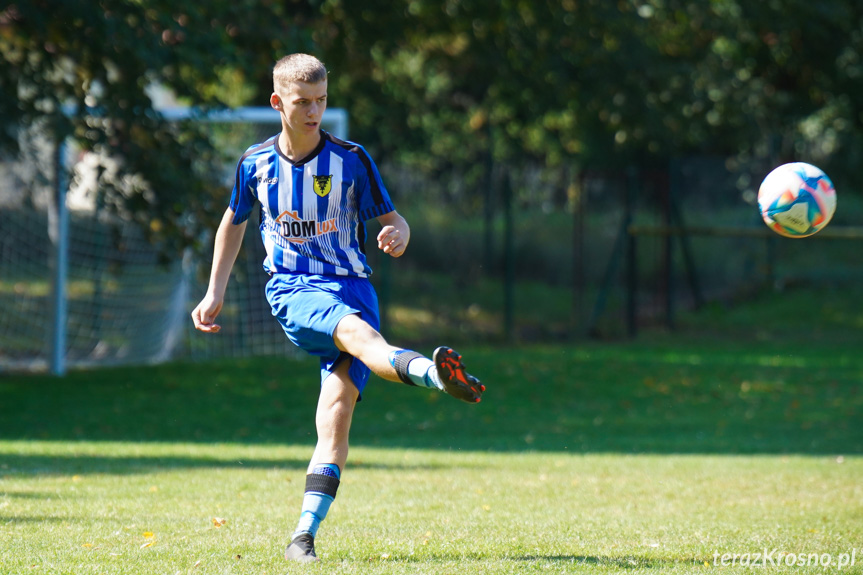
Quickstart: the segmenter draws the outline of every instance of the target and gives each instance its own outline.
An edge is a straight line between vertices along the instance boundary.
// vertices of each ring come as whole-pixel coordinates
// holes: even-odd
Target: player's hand
[[[217,333],[222,327],[214,322],[222,308],[223,300],[207,295],[192,312],[191,315],[196,329],[208,333]]]
[[[409,232],[406,228],[400,229],[392,225],[386,225],[381,230],[377,237],[378,247],[385,253],[399,258],[405,251],[409,240]]]

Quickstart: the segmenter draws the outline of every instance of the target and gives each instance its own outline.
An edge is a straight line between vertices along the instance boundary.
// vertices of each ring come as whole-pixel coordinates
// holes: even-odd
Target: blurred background
[[[412,225],[412,243],[405,257],[393,261],[369,247],[386,335],[399,345],[565,341],[634,336],[644,325],[673,331],[679,313],[706,306],[729,306],[751,295],[817,283],[853,290],[863,275],[857,222],[863,211],[858,175],[863,145],[863,5],[853,0],[743,2],[732,0],[388,1],[112,0],[70,2],[30,0],[0,7],[0,370],[64,370],[69,367],[293,353],[263,298],[263,249],[252,225],[236,268],[218,337],[194,333],[189,314],[206,289],[214,231],[229,199],[236,162],[243,149],[278,132],[278,115],[268,118],[248,108],[267,105],[274,61],[291,52],[310,52],[321,59],[330,71],[328,128],[364,145],[378,164],[398,209]],[[838,190],[838,210],[830,227],[809,240],[790,240],[774,235],[761,222],[756,205],[757,186],[773,166],[803,160],[825,169]]]

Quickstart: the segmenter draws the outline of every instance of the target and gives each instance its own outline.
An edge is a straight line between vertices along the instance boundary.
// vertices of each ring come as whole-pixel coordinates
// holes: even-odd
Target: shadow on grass
[[[8,491],[3,493],[3,497],[13,498],[17,499],[38,500],[45,499],[49,499],[56,496],[56,494],[34,492]],[[0,477],[3,477],[3,474],[0,474]]]
[[[477,553],[458,554],[434,553],[419,555],[391,555],[384,561],[388,563],[403,563],[414,564],[444,562],[464,562],[468,561],[485,562],[492,560],[506,561],[515,563],[550,564],[571,564],[575,566],[585,566],[610,567],[624,569],[644,569],[661,568],[677,566],[690,567],[703,567],[706,559],[652,557],[635,555],[613,556],[581,555],[533,555],[496,557],[492,555]]]
[[[372,379],[354,416],[351,445],[368,447],[507,452],[550,451],[570,453],[831,454],[863,455],[863,381],[863,358],[853,346],[806,347],[792,352],[772,341],[760,347],[751,341],[658,340],[608,345],[594,344],[463,350],[469,368],[483,379],[488,388],[481,404],[467,405],[438,392]],[[0,440],[32,440],[233,443],[314,446],[314,415],[318,392],[317,361],[260,358],[200,365],[184,364],[74,372],[62,379],[45,376],[3,376],[0,381]],[[129,458],[121,467],[242,465],[238,463],[188,458],[165,461]],[[109,468],[117,462],[92,462],[96,468]],[[276,466],[280,462],[260,461],[245,465]]]
[[[625,569],[645,569],[681,566],[700,567],[704,565],[705,560],[693,559],[682,559],[629,555],[620,557],[573,555],[557,555],[553,556],[525,556],[516,560],[527,562],[570,563],[576,565],[591,565],[605,567],[613,567]]]
[[[17,515],[13,516],[7,516],[0,514],[0,524],[11,523],[31,523],[40,524],[52,522],[56,523],[61,522],[66,523],[71,520],[67,517],[39,516],[21,516]]]
[[[309,463],[308,459],[260,458],[226,459],[208,457],[180,456],[149,456],[143,455],[125,456],[69,455],[0,454],[0,479],[22,476],[68,475],[82,475],[106,473],[114,475],[121,475],[145,473],[156,471],[163,472],[175,469],[218,469],[231,470],[254,469],[289,470],[305,470]],[[386,463],[378,463],[361,460],[351,461],[351,468],[373,470],[378,469],[393,470],[428,471],[450,468],[448,465],[426,462],[414,464]],[[14,497],[31,498],[41,498],[39,493],[12,493]]]
[[[0,478],[17,476],[76,475],[107,473],[116,475],[144,473],[152,471],[167,471],[174,469],[304,469],[308,466],[308,460],[276,460],[262,459],[240,460],[228,460],[216,458],[186,456],[148,456],[144,455],[126,456],[62,455],[5,454],[0,456],[2,463],[0,470]]]

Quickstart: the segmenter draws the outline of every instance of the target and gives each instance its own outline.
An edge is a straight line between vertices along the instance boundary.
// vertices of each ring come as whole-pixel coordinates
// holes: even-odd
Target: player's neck
[[[311,134],[294,134],[283,128],[278,140],[278,144],[281,152],[289,159],[293,161],[298,161],[303,159],[313,152],[320,143],[321,135],[319,130]]]

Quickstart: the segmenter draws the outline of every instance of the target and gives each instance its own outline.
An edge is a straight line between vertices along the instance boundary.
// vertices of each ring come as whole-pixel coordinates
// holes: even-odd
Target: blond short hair
[[[327,79],[327,71],[323,63],[313,56],[307,54],[297,53],[282,57],[273,68],[273,77],[274,87],[282,87],[292,82],[317,83]]]

